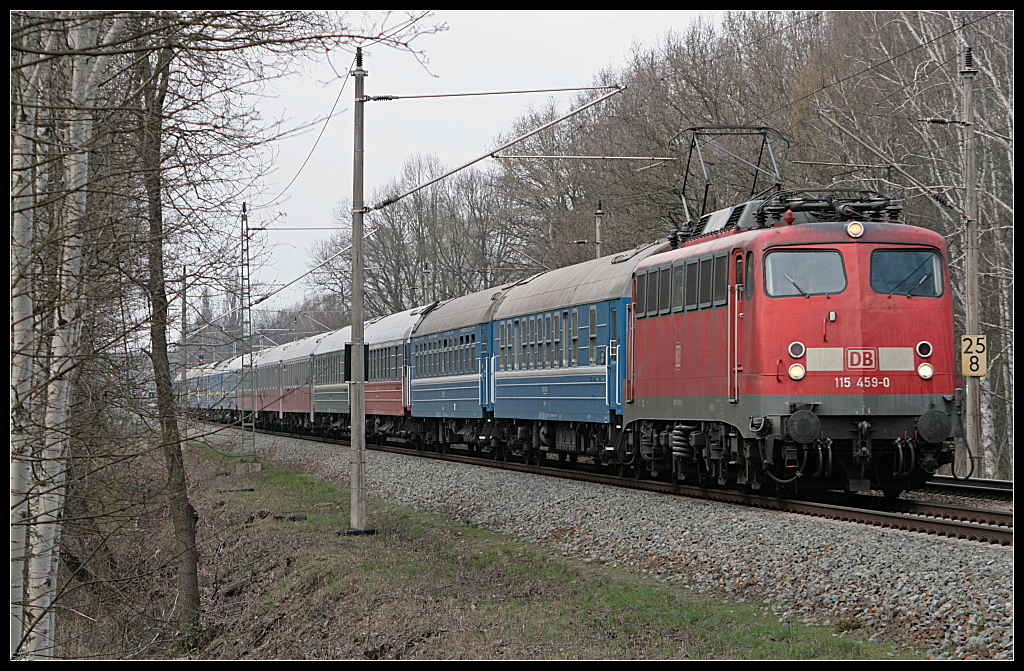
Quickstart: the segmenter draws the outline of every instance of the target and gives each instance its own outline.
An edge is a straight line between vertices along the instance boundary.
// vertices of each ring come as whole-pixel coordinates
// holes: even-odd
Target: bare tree
[[[110,408],[124,407],[136,429],[139,453],[153,401],[167,483],[146,495],[164,496],[175,523],[177,573],[176,606],[171,613],[186,645],[201,634],[195,517],[189,501],[169,356],[173,294],[168,288],[168,269],[188,263],[202,279],[219,275],[232,244],[226,232],[246,189],[259,180],[260,148],[280,131],[260,123],[252,109],[267,78],[286,74],[306,57],[362,38],[408,49],[408,39],[421,32],[417,16],[354,25],[344,17],[319,13],[194,11],[190,12],[13,13],[12,18],[13,195],[12,211],[12,323],[12,417],[17,417],[12,486],[12,520],[16,530],[12,571],[12,651],[37,657],[55,657],[62,645],[55,607],[82,583],[110,573],[88,562],[114,555],[108,542],[93,543],[94,557],[68,551],[85,536],[63,537],[68,531],[109,540],[103,524],[73,522],[64,493],[75,492],[76,510],[86,515],[90,477],[68,481],[86,463],[114,469],[135,463],[115,436],[119,415]],[[97,405],[95,394],[124,402]],[[139,369],[142,351],[148,359],[148,372]],[[108,457],[98,457],[99,444],[106,444]]]
[[[469,169],[373,213],[368,218],[368,232],[364,247],[366,258],[366,307],[369,317],[399,312],[430,301],[447,299],[521,277],[535,268],[533,262],[519,252],[517,231],[486,173]],[[347,299],[350,281],[348,256],[339,253],[350,245],[349,210],[340,205],[334,215],[340,230],[328,240],[318,243],[312,250],[310,264],[315,269],[310,278],[311,286],[316,290]],[[380,202],[418,186],[446,172],[434,156],[415,155],[406,161],[402,175],[375,193],[374,200]]]

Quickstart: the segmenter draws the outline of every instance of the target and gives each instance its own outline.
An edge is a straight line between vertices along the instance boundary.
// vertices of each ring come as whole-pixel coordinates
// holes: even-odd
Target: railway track
[[[491,455],[481,456],[459,449],[442,452],[412,451],[403,446],[373,444],[366,446],[371,449],[523,472],[704,499],[888,528],[1006,546],[1013,545],[1013,512],[961,505],[869,496],[836,495],[813,501],[778,498],[761,494],[702,488],[697,486],[617,476],[598,472],[588,463],[549,465],[542,461],[539,465],[513,461],[495,460]],[[347,446],[347,441],[269,431],[263,431],[267,434]]]
[[[929,491],[934,491],[977,498],[1007,501],[1013,501],[1013,481],[986,479],[976,479],[966,480],[955,478],[951,476],[937,475],[928,484],[925,489]]]

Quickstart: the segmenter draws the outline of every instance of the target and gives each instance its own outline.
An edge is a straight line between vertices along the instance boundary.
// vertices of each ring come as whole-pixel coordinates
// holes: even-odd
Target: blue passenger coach
[[[610,423],[622,411],[628,317],[627,313],[632,293],[632,274],[637,264],[649,256],[665,249],[665,245],[650,245],[640,248],[540,274],[509,288],[502,297],[491,324],[493,410],[495,418],[558,422]]]
[[[492,407],[486,370],[488,330],[491,316],[502,295],[502,289],[489,289],[422,308],[423,319],[412,331],[409,344],[409,356],[412,366],[410,385],[412,416],[461,419],[481,419]]]

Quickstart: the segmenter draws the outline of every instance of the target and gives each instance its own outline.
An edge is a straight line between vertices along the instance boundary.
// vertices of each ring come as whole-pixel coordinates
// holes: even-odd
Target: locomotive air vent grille
[[[711,217],[711,214],[707,214],[700,219],[697,224],[692,234],[692,237],[696,237],[703,234],[704,230],[708,223]]]
[[[728,219],[724,227],[725,228],[731,228],[737,226],[745,208],[745,205],[741,205],[733,208],[733,210]]]

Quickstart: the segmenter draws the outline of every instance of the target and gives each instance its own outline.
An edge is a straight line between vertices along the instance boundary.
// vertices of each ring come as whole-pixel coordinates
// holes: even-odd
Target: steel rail
[[[633,489],[669,494],[804,515],[982,543],[1013,546],[1012,512],[878,497],[857,496],[853,502],[833,503],[787,499],[753,493],[701,488],[695,485],[654,481],[596,473],[586,463],[574,464],[575,468],[558,467],[500,460],[496,456],[477,456],[462,450],[433,452],[414,450],[408,447],[367,443],[367,449],[489,467]],[[267,434],[340,445],[348,445],[345,439],[332,439],[273,431],[260,431]],[[548,462],[547,453],[540,452],[542,459]]]

